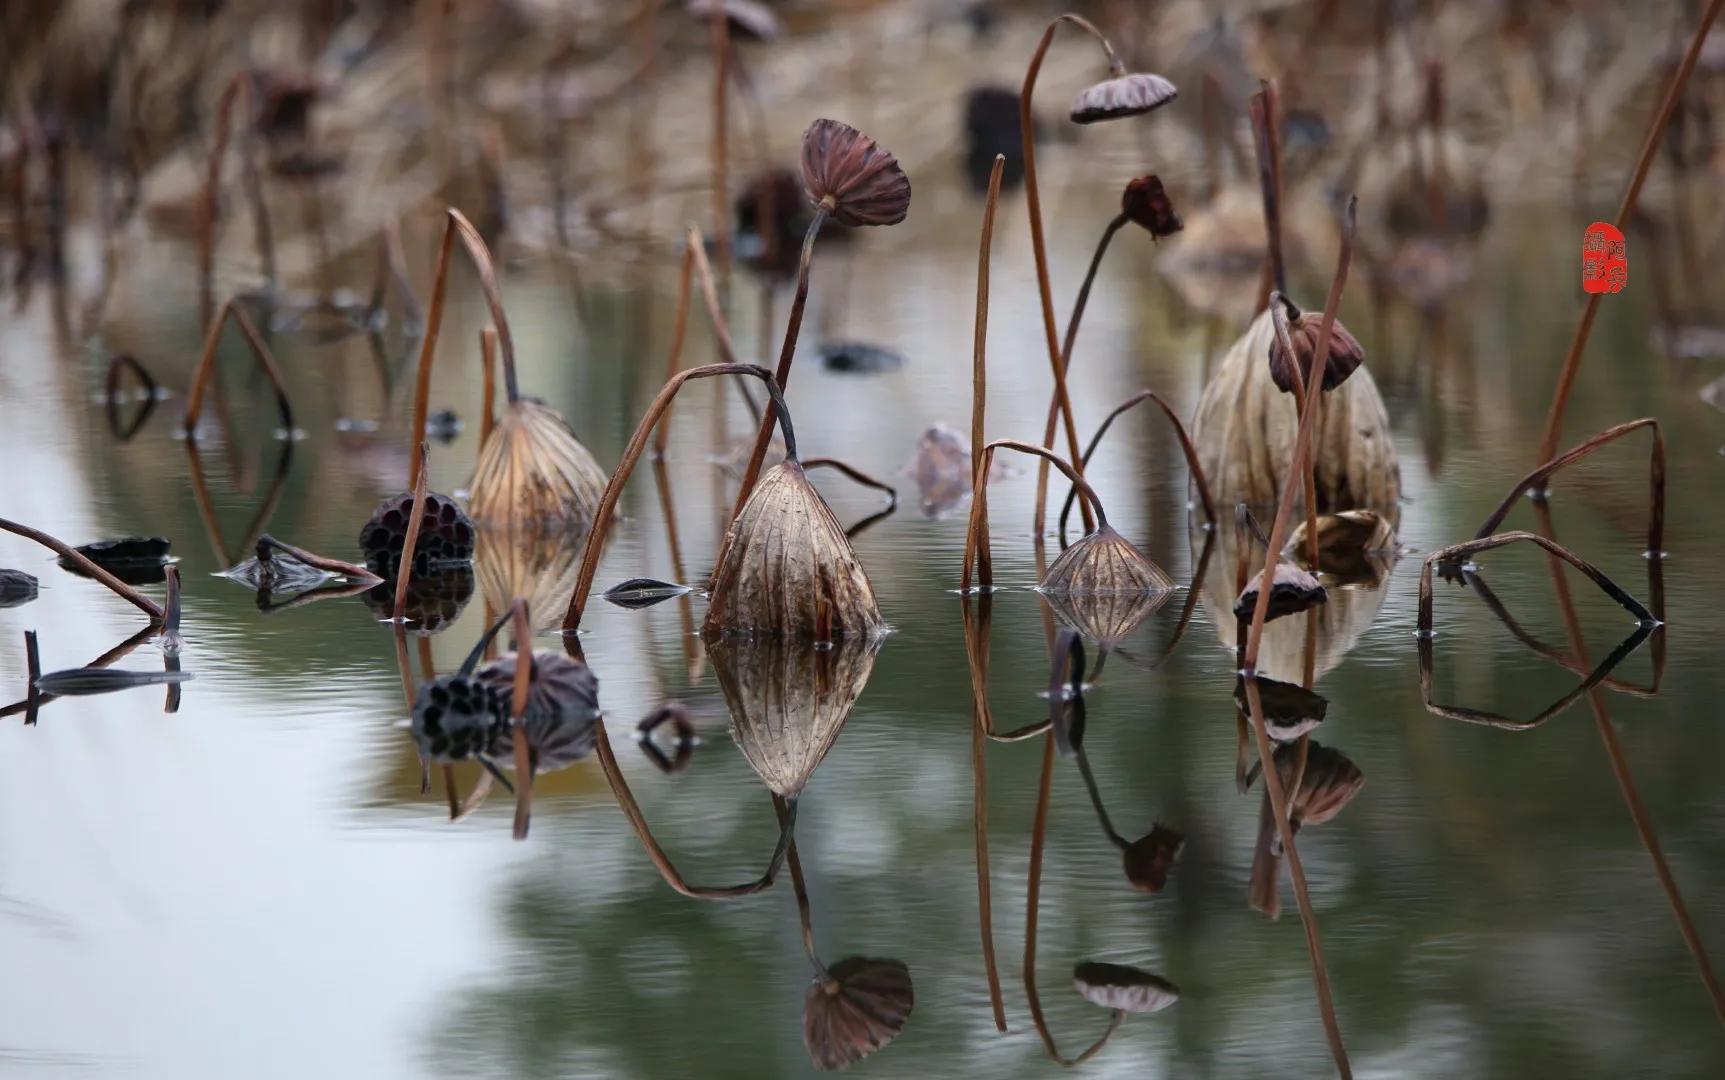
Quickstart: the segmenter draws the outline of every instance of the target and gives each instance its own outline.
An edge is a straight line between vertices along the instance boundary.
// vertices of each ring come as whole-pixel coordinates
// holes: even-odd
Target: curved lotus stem
[[[962,579],[968,580],[974,562],[980,589],[990,589],[993,583],[991,561],[988,557],[988,521],[986,491],[984,487],[973,491],[972,506],[963,558]],[[1106,516],[1096,493],[1072,465],[1049,450],[1020,440],[1000,439],[986,445],[977,474],[985,477],[992,465],[994,451],[999,448],[1007,448],[1048,460],[1066,477],[1085,498],[1094,511],[1098,527],[1108,524]]]
[[[1072,408],[1065,381],[1065,365],[1061,351],[1049,275],[1035,160],[1035,136],[1032,103],[1037,77],[1056,30],[1063,21],[1083,30],[1097,40],[1105,53],[1112,76],[1120,76],[1126,73],[1107,38],[1098,28],[1081,16],[1067,13],[1056,17],[1047,26],[1027,68],[1019,99],[1019,114],[1027,207],[1046,342],[1056,393],[1063,416],[1070,458],[1075,462],[1079,455],[1079,442]],[[1093,523],[1084,515],[1087,532]],[[1050,441],[1044,449],[1053,449]]]
[[[1619,206],[1615,224],[1619,230],[1626,228],[1666,128],[1693,70],[1711,27],[1725,5],[1725,0],[1710,0],[1685,53],[1648,128],[1629,182]],[[1539,460],[1549,460],[1555,455],[1564,414],[1603,293],[1591,293],[1588,298],[1560,372],[1548,414],[1539,452]]]
[[[1653,633],[1653,626],[1641,625],[1620,643],[1604,661],[1590,672],[1571,690],[1529,720],[1516,722],[1497,712],[1434,703],[1432,688],[1434,640],[1427,636],[1419,639],[1419,676],[1423,704],[1427,711],[1444,718],[1516,732],[1530,731],[1541,726],[1573,706],[1577,700],[1605,681],[1613,669],[1638,648]]]
[[[0,517],[0,529],[33,541],[73,564],[83,573],[96,580],[142,611],[150,618],[152,630],[164,620],[166,614],[159,605],[93,562],[81,553],[49,534]]]
[[[760,878],[737,886],[715,887],[696,886],[688,884],[652,835],[650,827],[635,800],[619,767],[601,721],[597,726],[596,748],[601,765],[614,795],[656,868],[667,883],[680,894],[695,899],[729,899],[753,894],[769,888],[787,855],[794,828],[797,802],[794,797],[785,800],[785,812],[781,820],[780,838],[766,870]]]
[[[1280,139],[1277,122],[1277,95],[1274,83],[1261,79],[1259,91],[1251,96],[1249,105],[1259,172],[1267,237],[1267,254],[1270,286],[1276,293],[1286,293],[1286,284],[1280,215]],[[1263,301],[1265,294],[1260,291],[1259,300]]]
[[[212,549],[224,568],[232,567],[234,561],[226,545],[203,470],[200,446],[192,440],[184,440],[188,459],[188,473],[196,505]],[[293,457],[294,440],[282,440],[281,453],[267,493],[248,526],[237,551],[252,551],[272,517],[285,491],[285,482]]]
[[[405,622],[405,611],[418,537],[423,524],[428,486],[428,445],[422,440],[418,445],[414,468],[413,498],[398,568],[392,620],[399,624]]]
[[[1620,587],[1601,571],[1560,544],[1542,535],[1523,531],[1512,531],[1469,541],[1441,549],[1428,555],[1422,565],[1419,592],[1418,634],[1424,639],[1432,636],[1432,573],[1434,565],[1458,565],[1465,559],[1477,553],[1521,541],[1533,543],[1568,563],[1590,579],[1613,600],[1632,614],[1644,625],[1651,627],[1658,622],[1642,603]]]
[[[231,296],[208,324],[199,364],[188,392],[183,431],[188,441],[195,440],[197,424],[206,392],[214,373],[217,351],[223,327],[230,316],[237,322],[254,355],[273,389],[283,428],[291,435],[294,426],[292,410],[281,374],[272,354],[252,320]]]
[[[769,414],[776,417],[784,438],[787,460],[797,460],[797,446],[791,418],[784,404],[780,385],[764,367],[750,364],[715,364],[684,370],[669,379],[645,412],[606,488],[589,530],[582,561],[563,624],[563,632],[567,635],[576,632],[596,572],[599,555],[598,539],[608,527],[622,489],[644,449],[654,427],[661,419],[682,387],[691,379],[737,374],[754,376],[766,383],[772,404]]]
[[[1208,526],[1214,527],[1217,520],[1213,501],[1202,466],[1188,431],[1176,412],[1154,391],[1144,389],[1134,394],[1112,410],[1099,426],[1085,450],[1080,462],[1080,470],[1087,468],[1096,449],[1116,418],[1148,399],[1157,405],[1173,427],[1186,457],[1193,482],[1197,488]],[[1058,530],[1063,542],[1070,511],[1076,495],[1076,488],[1071,488],[1067,496],[1058,519]]]
[[[973,383],[971,432],[972,499],[984,499],[988,475],[981,467],[985,428],[987,365],[986,351],[990,280],[990,259],[994,221],[1005,160],[1004,154],[997,154],[991,169],[983,215],[979,245],[976,308],[973,336]],[[981,538],[979,559],[985,565],[992,563],[987,535]],[[968,593],[970,586],[970,562],[967,558],[961,580],[961,591]],[[1004,1023],[998,1002],[998,984],[994,985],[997,1022],[1004,1031]]]
[[[797,849],[793,838],[787,846],[786,863],[790,875],[798,911],[801,937],[805,953],[819,978],[829,981],[831,977],[826,966],[819,956],[814,942],[811,907]],[[785,798],[775,793],[772,797],[775,811],[783,828],[790,813],[790,805]]]
[[[113,356],[105,376],[104,393],[105,414],[112,432],[119,441],[126,442],[135,436],[155,409],[158,399],[158,384],[146,368],[134,357],[127,352]],[[120,423],[118,396],[123,372],[130,370],[137,379],[146,396],[138,415],[129,426]]]
[[[1663,558],[1663,535],[1666,462],[1665,444],[1660,423],[1656,418],[1644,417],[1603,430],[1575,447],[1548,461],[1517,481],[1493,513],[1475,534],[1475,540],[1490,536],[1508,515],[1524,492],[1545,489],[1551,477],[1560,470],[1584,458],[1605,444],[1644,427],[1651,428],[1650,481],[1651,492],[1647,541],[1647,556],[1653,559]]]
[[[1320,558],[1316,519],[1315,454],[1308,454],[1301,476],[1304,498],[1308,547],[1307,558],[1314,571],[1319,567]],[[1292,306],[1281,291],[1277,290],[1270,294],[1268,302],[1274,331],[1280,347],[1289,358],[1298,356],[1293,344],[1286,309]],[[1291,379],[1298,417],[1303,417],[1309,401],[1314,409],[1321,397],[1308,399],[1305,386],[1297,376]],[[1314,355],[1313,364],[1319,363]]]
[[[512,403],[520,398],[512,337],[502,303],[495,267],[488,248],[478,231],[460,211],[452,207],[446,209],[446,225],[442,235],[419,357],[412,426],[414,444],[424,440],[429,404],[430,377],[442,321],[453,242],[459,236],[477,274],[501,348],[507,398]],[[416,459],[409,487],[418,479],[418,464]]]
[[[891,508],[896,508],[898,499],[897,492],[894,487],[838,459],[823,457],[807,459],[801,462],[806,472],[819,468],[829,468],[842,474],[859,485],[883,492],[888,496]]]
[[[1105,229],[1095,250],[1075,302],[1062,345],[1061,362],[1063,372],[1069,375],[1078,328],[1086,309],[1090,293],[1104,256],[1114,236],[1131,219],[1123,212],[1116,215]],[[1039,535],[1043,530],[1045,519],[1048,467],[1046,461],[1038,465],[1037,498],[1032,530]],[[1051,391],[1043,440],[1044,447],[1052,448],[1060,413],[1060,401],[1057,389]]]
[[[482,448],[489,439],[496,422],[495,413],[495,377],[497,342],[497,333],[494,327],[487,326],[481,330],[480,336],[482,375],[482,410],[480,420],[480,435],[479,444]]]

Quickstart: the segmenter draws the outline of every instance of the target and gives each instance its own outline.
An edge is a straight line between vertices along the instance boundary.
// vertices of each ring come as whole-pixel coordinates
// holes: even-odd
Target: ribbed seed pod
[[[608,478],[587,449],[577,439],[564,418],[545,404],[523,398],[509,404],[483,447],[470,485],[469,514],[478,524],[532,530],[562,527],[589,520],[602,496]]]
[[[1083,124],[1135,116],[1149,112],[1173,100],[1178,92],[1174,84],[1162,76],[1150,73],[1124,74],[1093,85],[1083,90],[1071,109],[1070,117],[1073,122]]]
[[[1124,639],[1175,595],[1171,589],[1133,592],[1109,591],[1105,592],[1045,594],[1050,605],[1062,620],[1085,636],[1105,645],[1111,645]]]
[[[825,641],[851,637],[872,638],[885,628],[872,587],[838,521],[796,460],[786,460],[763,474],[731,527],[721,561],[714,572],[704,635],[738,634]]]
[[[868,680],[880,645],[878,637],[847,638],[830,647],[819,647],[810,639],[715,640],[708,649],[731,716],[730,734],[755,772],[772,791],[787,798],[798,794],[836,740],[855,701]]]
[[[1074,543],[1049,567],[1039,588],[1045,595],[1058,596],[1108,593],[1139,594],[1171,591],[1174,587],[1172,580],[1147,557],[1109,525],[1103,522],[1092,532]]]
[[[590,753],[596,742],[599,717],[597,678],[586,665],[560,652],[536,651],[533,655],[529,698],[522,720],[530,749],[537,755],[536,772],[552,772],[566,767]],[[504,697],[506,713],[515,678],[517,655],[510,652],[480,667],[474,677]],[[513,763],[513,725],[507,725],[495,741],[494,755],[502,765]]]
[[[901,1032],[914,1006],[914,989],[907,966],[897,960],[848,957],[829,967],[824,977],[812,984],[805,997],[803,1030],[805,1045],[816,1068],[826,1071],[845,1069],[889,1043]]]
[[[1084,962],[1074,968],[1074,984],[1080,995],[1094,1004],[1122,1012],[1146,1014],[1160,1011],[1175,1003],[1180,996],[1177,987],[1165,979],[1133,967],[1101,962]]]
[[[414,577],[473,560],[476,531],[470,518],[452,498],[428,491],[412,567]],[[385,499],[377,507],[359,535],[359,543],[369,569],[392,580],[398,572],[412,511],[413,493],[405,492]]]
[[[832,219],[846,226],[872,226],[897,224],[906,217],[911,196],[911,184],[894,156],[872,138],[847,124],[829,119],[817,119],[804,133],[801,152],[802,186],[809,202],[817,206],[830,199]]]

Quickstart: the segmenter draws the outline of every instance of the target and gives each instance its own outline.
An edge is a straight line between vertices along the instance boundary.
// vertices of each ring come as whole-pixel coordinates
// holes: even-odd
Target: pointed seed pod
[[[1144,228],[1156,240],[1172,235],[1184,229],[1183,222],[1175,210],[1159,178],[1155,174],[1135,178],[1128,183],[1122,195],[1122,212],[1128,219]]]
[[[839,121],[818,118],[803,135],[801,158],[802,180],[805,195],[812,204],[830,203],[830,215],[839,223],[850,226],[895,224],[905,219],[911,195],[910,183],[894,156],[867,135]]]
[[[805,997],[803,1033],[805,1044],[816,1067],[826,1072],[851,1066],[892,1041],[901,1032],[914,1006],[914,990],[907,966],[897,960],[848,957],[833,965],[809,989]]]
[[[1104,521],[1091,533],[1075,542],[1049,567],[1039,588],[1045,594],[1056,596],[1108,593],[1150,593],[1171,591],[1175,586],[1166,573]]]
[[[479,525],[508,527],[528,531],[585,523],[591,516],[607,485],[607,476],[560,415],[542,403],[523,398],[510,403],[483,447],[470,485],[469,515]]]
[[[1072,108],[1070,117],[1073,122],[1083,124],[1135,116],[1147,113],[1173,100],[1178,92],[1174,84],[1162,76],[1150,73],[1137,73],[1118,76],[1090,86],[1081,93]]]

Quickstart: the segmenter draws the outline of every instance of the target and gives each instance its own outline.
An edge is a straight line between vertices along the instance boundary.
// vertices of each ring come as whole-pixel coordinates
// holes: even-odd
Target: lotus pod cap
[[[1183,230],[1183,222],[1175,210],[1159,177],[1150,175],[1135,178],[1128,183],[1122,195],[1122,213],[1130,220],[1148,231],[1153,238],[1158,240]]]
[[[1174,588],[1172,580],[1154,563],[1108,524],[1102,523],[1091,533],[1075,542],[1049,568],[1039,589],[1050,596],[1074,594],[1165,592]]]
[[[1079,994],[1092,1003],[1122,1012],[1146,1014],[1160,1011],[1175,1003],[1179,997],[1178,988],[1166,979],[1129,966],[1092,961],[1078,964],[1074,970],[1074,982]]]
[[[415,576],[472,561],[476,538],[472,521],[454,500],[444,495],[428,492],[411,570]],[[413,495],[407,492],[386,498],[377,507],[359,535],[359,544],[372,571],[392,580],[397,574],[412,511]]]
[[[805,1044],[816,1067],[824,1071],[844,1070],[892,1041],[901,1032],[914,1006],[914,990],[907,966],[897,960],[848,957],[831,966],[824,977],[811,985],[805,997],[803,1033]]]
[[[906,217],[911,195],[910,183],[894,156],[867,135],[839,121],[818,118],[803,134],[801,161],[802,180],[805,196],[815,205],[831,200],[831,218],[847,226],[896,224]]]
[[[1070,117],[1073,122],[1083,124],[1129,117],[1147,113],[1173,100],[1178,92],[1174,84],[1162,76],[1150,73],[1136,73],[1121,75],[1090,86],[1081,93],[1072,108]]]
[[[1364,360],[1363,347],[1338,319],[1333,322],[1328,358],[1323,376],[1322,390],[1328,392],[1345,382]],[[1321,318],[1319,314],[1301,313],[1289,321],[1289,338],[1298,360],[1298,376],[1304,385],[1316,350]],[[1269,350],[1270,375],[1277,387],[1285,393],[1292,392],[1295,372],[1278,335],[1272,338]]]

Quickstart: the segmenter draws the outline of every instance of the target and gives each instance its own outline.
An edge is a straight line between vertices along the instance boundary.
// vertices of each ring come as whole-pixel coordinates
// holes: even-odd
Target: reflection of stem
[[[1589,688],[1588,697],[1599,736],[1608,756],[1613,774],[1644,847],[1653,863],[1656,875],[1671,907],[1686,945],[1694,957],[1703,984],[1721,1021],[1725,1021],[1725,994],[1713,970],[1710,959],[1690,917],[1654,830],[1651,819],[1637,792],[1629,766],[1606,708],[1604,698],[1596,688]],[[1562,568],[1555,558],[1549,562],[1554,586],[1573,652],[1582,663],[1587,663],[1585,641]],[[1553,530],[1548,506],[1543,501],[1534,503],[1542,532],[1550,534]],[[1702,33],[1720,7],[1719,0],[1715,0],[1704,19]],[[1685,63],[1691,66],[1700,40],[1699,35]]]
[[[672,580],[680,583],[686,581],[686,576],[679,537],[673,496],[667,468],[662,458],[655,458],[651,464],[665,522],[667,541],[672,569]],[[693,683],[697,677],[701,654],[694,630],[691,592],[684,591],[678,598],[683,650],[688,680]]]
[[[1074,466],[1045,448],[1014,439],[999,439],[985,445],[977,475],[986,477],[992,466],[994,453],[997,448],[1011,449],[1050,461],[1075,486],[1095,512],[1095,519],[1099,525],[1107,525],[1106,515],[1094,491]],[[993,586],[991,567],[978,561],[978,553],[988,546],[989,521],[984,487],[974,491],[960,578],[968,581],[971,565],[977,565],[979,586],[986,590]],[[1041,533],[1036,535],[1037,547],[1041,548]]]
[[[1515,638],[1532,651],[1578,675],[1586,677],[1589,673],[1586,666],[1536,638],[1517,621],[1484,579],[1476,571],[1464,570],[1463,575],[1466,584]],[[1652,683],[1646,687],[1635,686],[1610,677],[1599,680],[1600,684],[1617,692],[1644,699],[1650,699],[1658,695],[1661,672],[1656,667]],[[1657,569],[1658,561],[1650,561],[1650,567]]]
[[[274,392],[282,425],[287,437],[291,439],[294,424],[292,411],[282,377],[271,352],[251,319],[234,298],[229,298],[209,323],[198,367],[187,396],[184,418],[184,432],[188,441],[194,440],[204,397],[215,373],[216,353],[226,319],[230,316],[236,321]]]
[[[818,975],[825,981],[831,978],[815,947],[810,903],[794,839],[789,842],[786,858],[797,905],[802,940],[805,953]],[[786,800],[775,793],[772,800],[782,828],[786,826],[788,815],[788,806]]]
[[[989,861],[986,744],[988,715],[986,702],[988,609],[993,599],[985,594],[978,600],[984,610],[981,623],[973,629],[970,597],[967,592],[961,599],[967,648],[970,658],[973,697],[972,704],[973,822],[980,932],[992,1013],[997,1030],[1005,1032],[1006,1023],[993,937],[991,887]]]
[[[528,834],[537,755],[529,744],[524,718],[530,694],[533,665],[531,631],[527,600],[516,598],[511,605],[514,628],[516,659],[510,714],[512,729],[517,801],[513,826],[513,836],[516,841],[524,840]],[[452,798],[452,816],[458,808]]]
[[[26,630],[24,634],[27,667],[25,703],[26,707],[24,725],[31,726],[36,725],[39,706],[39,695],[35,685],[41,674],[37,634],[35,630]]]
[[[427,496],[428,472],[426,461],[428,454],[427,443],[419,442],[415,463],[412,504],[398,567],[393,613],[394,622],[401,623],[405,621],[405,607],[411,580],[413,561],[424,520]]]
[[[154,637],[157,631],[157,624],[151,623],[84,666],[90,668],[104,668],[129,654],[139,646]],[[0,719],[24,712],[28,716],[42,707],[58,699],[59,695],[48,693],[36,693],[33,706],[29,696],[0,710]]]

